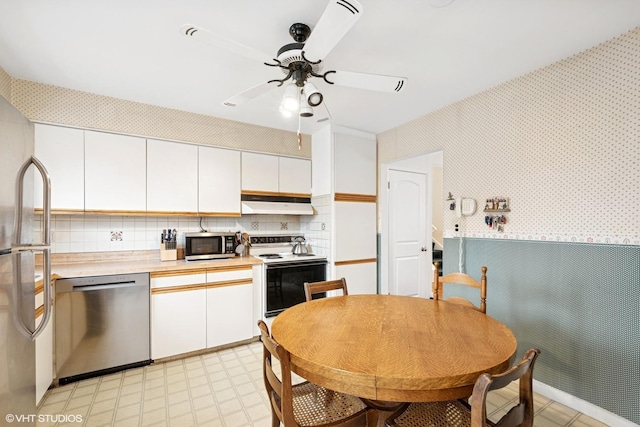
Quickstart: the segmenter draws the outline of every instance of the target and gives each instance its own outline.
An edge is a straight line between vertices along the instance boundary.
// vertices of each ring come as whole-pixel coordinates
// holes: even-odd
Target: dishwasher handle
[[[111,283],[101,284],[74,285],[71,290],[73,292],[81,292],[102,290],[111,289],[119,289],[136,286],[136,281],[130,281],[128,282]]]

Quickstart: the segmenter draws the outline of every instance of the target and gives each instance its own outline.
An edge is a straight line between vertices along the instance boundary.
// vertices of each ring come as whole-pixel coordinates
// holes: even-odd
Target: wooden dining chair
[[[277,427],[282,423],[286,427],[302,427],[306,426],[327,427],[331,426],[354,427],[366,427],[366,406],[358,397],[336,392],[309,382],[303,382],[292,386],[292,377],[289,352],[278,344],[270,334],[268,327],[261,319],[258,323],[261,333],[261,338],[263,345],[263,373],[264,381],[272,411],[272,427]],[[281,375],[277,375],[272,364],[272,356],[279,360]]]
[[[306,301],[311,301],[314,294],[316,294],[334,290],[342,290],[343,295],[348,295],[346,280],[343,276],[343,278],[335,280],[315,282],[304,282],[304,288]]]
[[[453,296],[446,299],[447,301],[471,307],[486,314],[487,277],[486,276],[487,268],[482,265],[481,272],[481,280],[477,282],[474,278],[467,274],[454,272],[440,277],[438,271],[439,263],[435,261],[434,278],[432,285],[433,298],[436,300],[443,299],[443,287],[444,283],[463,285],[478,289],[480,290],[480,307],[477,306],[467,299],[457,296]]]
[[[457,400],[441,402],[432,402],[412,403],[404,406],[389,417],[386,421],[386,425],[392,427],[401,427],[438,426],[446,427],[461,426],[482,427],[499,425],[501,427],[533,427],[534,411],[532,383],[533,379],[532,374],[535,362],[541,350],[532,348],[526,352],[521,362],[501,374],[493,375],[484,373],[476,380],[471,398],[470,404],[463,400]],[[519,380],[519,398],[501,418],[495,421],[487,420],[486,407],[486,401],[488,393],[505,387],[515,380]]]

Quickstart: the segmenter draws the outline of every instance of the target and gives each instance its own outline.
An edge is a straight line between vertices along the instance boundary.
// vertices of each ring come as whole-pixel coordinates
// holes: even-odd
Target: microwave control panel
[[[232,254],[235,253],[236,242],[235,237],[234,235],[227,235],[229,236],[224,236],[224,245],[225,249],[224,252],[228,254]]]

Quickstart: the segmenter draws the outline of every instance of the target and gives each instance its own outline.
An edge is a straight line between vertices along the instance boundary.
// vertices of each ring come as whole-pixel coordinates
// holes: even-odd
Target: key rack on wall
[[[486,214],[484,219],[485,223],[489,228],[498,232],[504,232],[504,227],[507,222],[507,216],[503,214],[510,212],[510,206],[508,198],[501,197],[487,198],[484,210],[485,213],[495,213],[493,215]]]

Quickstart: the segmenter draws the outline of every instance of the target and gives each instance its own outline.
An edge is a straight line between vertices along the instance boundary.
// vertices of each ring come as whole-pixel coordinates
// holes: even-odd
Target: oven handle
[[[272,263],[264,264],[267,270],[271,269],[280,268],[292,267],[313,266],[327,266],[327,260],[322,260],[320,261],[298,262],[292,262]]]

